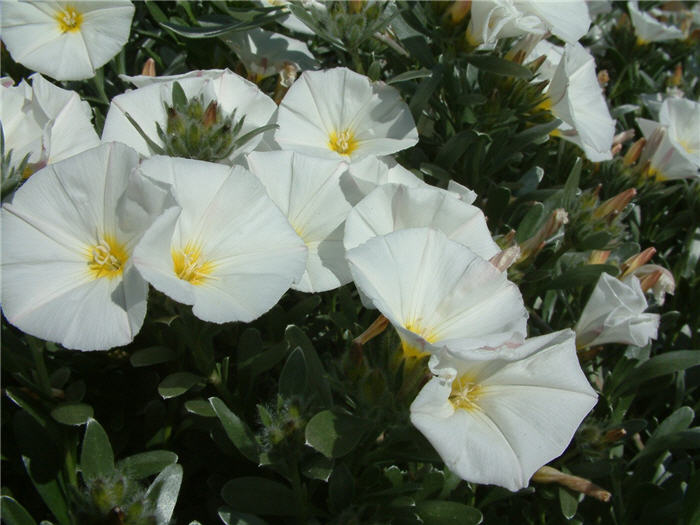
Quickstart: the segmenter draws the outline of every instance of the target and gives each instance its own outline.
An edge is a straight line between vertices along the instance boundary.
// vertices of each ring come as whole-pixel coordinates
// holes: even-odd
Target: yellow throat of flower
[[[479,410],[477,401],[482,392],[481,387],[476,383],[474,378],[467,374],[465,374],[454,379],[451,392],[449,396],[449,401],[456,410],[461,409],[469,411]]]
[[[56,13],[55,18],[58,23],[60,31],[63,33],[70,32],[75,32],[79,31],[83,22],[83,14],[71,5],[67,5],[60,11]]]
[[[95,245],[90,247],[88,251],[88,267],[91,274],[94,279],[106,277],[111,279],[122,275],[124,266],[128,260],[129,255],[124,245],[116,240],[114,236],[110,235],[106,235]]]
[[[404,328],[418,335],[430,343],[434,342],[438,339],[438,335],[433,331],[423,326],[416,321],[410,321],[404,324]],[[422,349],[412,345],[402,338],[401,342],[404,355],[405,358],[421,358],[430,355],[429,352],[426,352]]]
[[[200,285],[210,278],[216,264],[211,261],[202,260],[202,253],[201,246],[194,243],[188,242],[182,250],[171,250],[171,255],[173,262],[173,270],[177,277],[194,285]]]
[[[329,136],[329,141],[328,145],[330,149],[342,155],[350,155],[357,147],[357,142],[352,131],[349,128],[338,133],[336,130],[332,131]]]

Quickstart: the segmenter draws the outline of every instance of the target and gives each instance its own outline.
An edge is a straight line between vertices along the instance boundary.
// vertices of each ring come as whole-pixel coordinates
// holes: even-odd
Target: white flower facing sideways
[[[391,323],[400,335],[405,356],[414,357],[424,355],[446,346],[455,352],[467,355],[483,347],[495,348],[506,343],[519,343],[525,338],[527,313],[517,286],[508,281],[504,273],[466,247],[451,240],[442,232],[427,228],[411,228],[372,238],[363,244],[348,251],[346,255],[356,286]]]
[[[8,321],[26,333],[61,344],[69,349],[103,350],[129,343],[140,329],[145,316],[148,287],[132,263],[132,250],[144,231],[162,210],[168,193],[134,173],[139,161],[137,152],[121,144],[104,144],[44,168],[32,176],[15,194],[11,204],[5,204],[2,209],[2,307]]]
[[[532,60],[544,54],[547,58],[537,77],[551,81],[546,92],[548,97],[546,104],[551,110],[553,115],[564,123],[552,134],[573,142],[583,149],[588,159],[595,162],[612,159],[611,149],[615,130],[615,121],[611,118],[604,95],[598,82],[594,57],[579,44],[567,44],[563,49],[548,42],[540,41],[528,58]]]
[[[156,288],[178,302],[193,306],[193,313],[202,320],[218,323],[237,321],[250,322],[270,309],[304,272],[307,255],[307,248],[284,216],[267,195],[263,186],[253,174],[240,166],[232,167],[196,160],[157,156],[142,162],[141,171],[145,176],[169,186],[176,205],[166,210],[146,232],[134,251],[134,261],[141,274]]]
[[[659,122],[638,118],[637,123],[647,141],[640,163],[649,162],[649,175],[661,180],[699,177],[700,161],[700,103],[681,98],[667,98],[662,104],[659,113]]]
[[[269,152],[252,152],[247,156],[248,166],[263,184],[272,200],[286,216],[297,234],[302,238],[308,249],[308,258],[304,275],[292,288],[304,292],[318,292],[331,290],[348,283],[352,280],[345,258],[343,243],[343,231],[346,218],[351,209],[351,205],[346,198],[340,183],[340,176],[345,172],[345,166],[341,161],[324,159],[288,151],[273,151]]]
[[[280,103],[277,121],[279,127],[275,133],[275,139],[283,150],[292,150],[325,158],[338,159],[353,163],[369,156],[387,155],[411,147],[417,143],[418,135],[414,120],[408,107],[402,100],[397,90],[381,82],[371,83],[368,78],[345,68],[337,68],[328,70],[304,73],[296,80]]]
[[[480,209],[459,199],[454,193],[430,186],[412,188],[399,184],[385,184],[377,188],[355,206],[349,214],[345,224],[344,244],[347,251],[362,244],[372,237],[383,235],[402,229],[426,227],[442,231],[449,238],[469,248],[482,259],[489,259],[501,251],[493,240],[486,224],[485,216]]]
[[[499,485],[513,491],[526,487],[535,471],[564,452],[581,422],[596,403],[597,396],[580,368],[575,348],[573,331],[565,330],[542,336],[528,339],[522,345],[504,350],[494,358],[465,358],[447,350],[431,357],[429,365],[435,376],[423,388],[411,405],[411,421],[432,444],[450,470],[469,482]]]
[[[215,131],[222,120],[234,115],[235,122],[246,116],[238,136],[242,136],[268,124],[277,107],[273,100],[258,89],[256,85],[227,70],[213,72],[200,71],[171,78],[164,82],[155,77],[145,86],[114,97],[106,118],[102,137],[102,141],[118,141],[131,146],[144,156],[149,157],[155,153],[149,143],[149,139],[157,148],[165,148],[166,144],[158,133],[158,126],[175,144],[184,133],[178,126],[177,116],[165,107],[173,108],[178,104],[173,99],[175,82],[181,87],[187,104],[196,103],[201,97],[202,105],[201,138],[207,130]],[[252,151],[262,138],[260,133],[240,146],[235,148],[217,161],[231,165],[239,155]],[[141,131],[128,120],[127,114],[136,122]],[[206,109],[214,109],[207,122]],[[229,130],[223,130],[222,135],[230,136]],[[173,152],[165,151],[172,156],[181,156]],[[135,77],[138,83],[142,77]],[[144,138],[142,131],[148,138]]]
[[[660,319],[658,314],[644,313],[648,305],[638,279],[633,274],[622,281],[606,273],[602,273],[587,303],[575,328],[577,336],[577,346],[581,348],[598,344],[617,343],[644,346],[652,339],[656,338]]]
[[[637,1],[628,1],[627,5],[632,23],[636,34],[638,44],[645,44],[654,42],[683,39],[685,36],[682,30],[672,25],[668,25],[661,22],[655,18],[648,12],[640,10]]]
[[[17,0],[4,0],[0,4],[0,34],[13,59],[30,69],[50,76],[57,80],[80,80],[93,77],[97,70],[118,53],[128,40],[135,6],[128,0],[118,0],[92,2],[76,1],[45,1],[29,2]]]
[[[24,175],[29,176],[35,170],[100,145],[100,140],[91,122],[92,112],[88,103],[81,100],[76,92],[62,89],[45,80],[41,75],[35,74],[30,77],[32,81],[31,88],[24,80],[16,87],[0,87],[0,119],[5,137],[5,145],[6,151],[12,150],[12,166],[17,166],[26,154],[29,154],[28,165]]]
[[[549,32],[566,42],[575,43],[588,32],[591,21],[586,3],[582,0],[480,0],[471,3],[471,18],[467,31],[467,40],[474,46],[481,44],[494,45],[499,38],[515,37],[530,34],[543,35]]]

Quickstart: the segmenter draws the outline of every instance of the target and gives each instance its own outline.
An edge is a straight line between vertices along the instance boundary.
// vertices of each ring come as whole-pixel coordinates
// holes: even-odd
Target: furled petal
[[[631,20],[640,43],[645,44],[645,43],[663,41],[680,39],[684,38],[683,32],[674,26],[663,24],[647,12],[639,10],[638,1],[628,1],[627,5],[630,15]]]
[[[675,148],[681,155],[698,168],[700,168],[700,103],[682,98],[668,98],[662,103],[659,115],[660,123],[668,126],[668,137]]]
[[[647,303],[637,277],[631,276],[623,282],[603,272],[600,277],[587,303],[575,328],[577,335],[577,345],[582,346],[610,343],[619,343],[643,346],[656,337],[659,323],[659,315],[644,313],[647,307]]]
[[[411,405],[411,421],[428,439],[443,459],[448,468],[467,481],[500,485],[514,491],[527,486],[530,478],[537,469],[558,456],[565,450],[582,420],[595,404],[597,397],[580,368],[571,331],[566,330],[528,340],[517,349],[519,355],[508,359],[471,360],[462,358],[448,351],[431,358],[431,368],[440,375],[430,380]]]
[[[193,313],[203,320],[220,323],[234,321],[251,321],[269,310],[289,287],[303,275],[306,259],[306,246],[290,226],[286,218],[268,197],[257,178],[241,167],[232,168],[202,161],[156,156],[144,162],[141,169],[146,176],[169,185],[177,206],[166,211],[145,234],[133,253],[135,263],[142,275],[158,289],[180,302],[193,305]]]

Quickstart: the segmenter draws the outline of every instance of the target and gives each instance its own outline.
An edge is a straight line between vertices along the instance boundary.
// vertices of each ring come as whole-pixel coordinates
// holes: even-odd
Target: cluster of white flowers
[[[470,191],[452,183],[447,190],[432,187],[395,162],[391,155],[418,143],[418,133],[410,111],[395,89],[344,68],[303,72],[278,105],[253,83],[227,70],[197,71],[172,77],[129,77],[136,88],[112,99],[100,144],[92,126],[89,106],[74,93],[53,86],[37,74],[29,84],[2,88],[2,125],[17,162],[26,156],[37,170],[2,208],[2,295],[6,319],[25,332],[78,350],[100,350],[130,343],[141,328],[147,310],[148,284],[180,303],[192,305],[194,315],[208,322],[252,321],[270,309],[289,288],[305,292],[324,292],[354,281],[365,306],[378,309],[398,332],[406,360],[429,356],[430,379],[411,406],[411,421],[429,440],[451,469],[467,481],[498,484],[514,491],[527,485],[534,471],[563,452],[597,397],[579,366],[573,330],[527,339],[527,311],[518,289],[492,261],[501,254]],[[587,31],[591,21],[583,1],[551,2],[474,1],[469,34],[476,43],[492,44],[497,38],[551,33],[568,43],[562,48],[541,40],[530,57],[547,56],[539,75],[550,81],[547,93],[553,114],[564,121],[557,134],[579,144],[591,161],[608,160],[615,128],[598,84],[593,57],[577,42]],[[125,43],[134,9],[129,2],[23,4],[7,1],[2,4],[3,40],[15,60],[59,79],[87,79]],[[577,326],[579,345],[625,342],[639,345],[655,334],[659,316],[642,313],[647,306],[637,276],[621,282],[604,273]],[[662,135],[650,161],[652,170],[665,177],[687,176],[698,167],[698,104],[681,100],[664,102],[658,126],[639,120],[646,136]],[[272,45],[277,37],[261,31],[228,40],[240,54],[249,54],[248,74],[259,80],[289,62],[254,61],[259,46]],[[296,47],[296,68],[316,67],[305,45]],[[46,30],[38,45],[26,27]]]

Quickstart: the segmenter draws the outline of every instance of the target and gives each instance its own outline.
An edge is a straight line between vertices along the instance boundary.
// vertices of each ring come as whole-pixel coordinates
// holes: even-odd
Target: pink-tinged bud
[[[520,245],[521,253],[519,260],[524,260],[540,251],[546,243],[546,241],[556,234],[563,225],[568,224],[568,214],[562,207],[554,210],[547,221],[535,235]]]
[[[612,156],[616,156],[621,152],[622,148],[622,144],[615,144],[611,149],[611,154]]]
[[[612,496],[611,493],[594,484],[589,480],[580,477],[567,474],[548,466],[543,466],[531,477],[532,481],[542,483],[557,483],[573,490],[595,498],[604,502],[609,502]]]
[[[607,70],[602,70],[600,71],[599,71],[597,76],[598,82],[601,88],[605,88],[611,79]]]
[[[627,435],[627,431],[623,428],[613,429],[606,432],[603,438],[605,442],[612,443],[618,441],[623,438]]]
[[[455,0],[449,7],[446,11],[444,15],[444,21],[449,24],[454,25],[458,23],[464,19],[469,12],[471,7],[471,0]]]
[[[389,320],[385,316],[380,314],[376,320],[361,334],[353,340],[353,346],[362,346],[375,337],[383,332],[389,324]]]
[[[666,126],[657,126],[649,139],[648,139],[640,157],[640,164],[644,165],[651,160],[666,136]]]
[[[519,259],[521,253],[520,248],[516,243],[492,257],[489,261],[494,266],[502,272],[506,270]]]
[[[216,122],[217,118],[217,105],[216,101],[210,102],[205,111],[202,119],[202,123],[205,128],[209,128]]]
[[[652,290],[657,303],[663,305],[666,293],[673,295],[675,291],[675,280],[672,273],[667,269],[658,265],[646,264],[634,270],[634,274],[639,280],[643,291]]]
[[[588,263],[591,264],[605,264],[611,252],[610,250],[593,250],[589,258]]]
[[[627,259],[621,266],[621,273],[618,277],[621,279],[631,274],[644,265],[655,255],[656,251],[655,247],[650,247]]]
[[[594,217],[599,218],[607,218],[611,220],[615,217],[630,203],[637,193],[636,189],[630,188],[605,201],[597,207],[593,214]]]
[[[630,166],[636,163],[640,156],[646,144],[646,138],[640,138],[631,146],[623,158],[623,164],[626,166]]]
[[[635,129],[628,129],[614,136],[613,140],[612,145],[623,144],[631,140],[635,137]]]
[[[141,74],[144,76],[156,77],[156,64],[154,58],[148,58],[144,64],[142,70]]]

